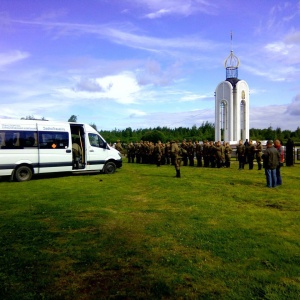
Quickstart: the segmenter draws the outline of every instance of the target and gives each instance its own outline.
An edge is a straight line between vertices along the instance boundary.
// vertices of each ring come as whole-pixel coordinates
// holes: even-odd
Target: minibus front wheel
[[[110,161],[106,163],[103,169],[103,172],[106,174],[113,174],[116,170],[116,166],[114,162]]]
[[[18,167],[15,172],[15,177],[18,182],[27,181],[29,181],[32,177],[33,173],[31,168],[30,167],[25,165],[22,165]]]

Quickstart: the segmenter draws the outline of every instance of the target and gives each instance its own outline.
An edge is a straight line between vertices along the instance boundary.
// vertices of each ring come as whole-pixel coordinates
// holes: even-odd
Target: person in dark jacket
[[[281,170],[280,170],[284,163],[285,159],[284,150],[281,144],[280,139],[279,141],[278,139],[274,141],[274,146],[278,152],[280,156],[280,160],[278,165],[276,169],[277,185],[282,185],[282,183]]]
[[[286,166],[293,166],[294,162],[294,144],[293,140],[289,138],[286,144]]]
[[[267,144],[267,148],[264,153],[262,157],[263,157],[263,166],[265,170],[266,179],[267,185],[267,187],[272,188],[273,186],[273,188],[277,186],[276,169],[279,164],[280,158],[280,156],[277,150],[273,145],[273,141],[268,139]]]

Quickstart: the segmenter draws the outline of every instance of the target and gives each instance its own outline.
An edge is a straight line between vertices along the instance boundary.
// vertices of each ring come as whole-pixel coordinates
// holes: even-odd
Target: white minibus
[[[23,181],[27,181],[31,179],[33,174],[38,174],[56,172],[65,172],[100,171],[107,174],[111,174],[115,172],[116,168],[122,168],[122,157],[119,151],[109,146],[105,140],[94,128],[87,124],[66,122],[26,120],[0,119],[0,176],[10,176],[12,180]]]

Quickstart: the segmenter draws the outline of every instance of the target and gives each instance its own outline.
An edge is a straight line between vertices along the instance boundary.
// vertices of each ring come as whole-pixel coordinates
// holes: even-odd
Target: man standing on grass
[[[241,141],[240,139],[239,144],[236,149],[237,153],[237,155],[239,163],[239,170],[240,170],[244,169],[245,159],[245,144],[244,146],[242,139]]]
[[[193,140],[189,140],[187,147],[187,153],[189,162],[189,166],[194,166],[194,151],[195,153],[194,145],[192,141]]]
[[[249,170],[252,170],[253,168],[253,164],[255,151],[255,147],[252,140],[250,140],[249,143],[248,147],[246,147],[246,153],[247,159],[249,166]]]
[[[197,166],[198,167],[202,167],[202,146],[199,140],[197,143],[196,141],[196,150],[195,148],[196,152]]]
[[[180,148],[186,150],[183,154],[182,156],[183,166],[187,166],[188,164],[188,155],[187,150],[188,146],[185,139],[184,139],[181,144]]]
[[[263,148],[259,139],[258,141],[257,139],[256,144],[257,142],[256,149],[256,159],[258,166],[258,170],[261,170],[262,166],[262,152]]]
[[[230,168],[231,157],[232,149],[229,142],[224,142],[225,148],[225,166],[226,168]]]
[[[279,164],[280,159],[280,155],[275,147],[273,147],[273,141],[268,139],[267,144],[267,148],[264,153],[262,157],[263,157],[263,167],[265,168],[265,172],[267,184],[267,187],[272,188],[272,187],[276,187],[277,184],[276,169]]]
[[[278,152],[280,157],[280,160],[278,165],[276,169],[277,185],[282,185],[282,180],[281,173],[280,169],[284,162],[284,150],[281,144],[280,140],[276,139],[274,143],[274,146]]]
[[[214,149],[216,154],[216,158],[217,168],[219,168],[223,167],[224,158],[225,147],[222,146],[220,141],[219,141],[215,143]]]
[[[117,143],[115,145],[115,149],[119,151],[120,152],[122,152],[123,148],[122,148],[120,140],[117,140]]]
[[[171,152],[172,160],[174,161],[176,173],[176,177],[179,178],[181,177],[180,171],[180,167],[182,159],[182,154],[187,154],[187,152],[185,149],[181,148],[178,146],[178,142],[175,142],[173,139],[171,142]]]
[[[158,141],[155,145],[154,147],[153,154],[155,156],[155,160],[157,167],[160,167],[161,163],[162,152],[161,141]]]

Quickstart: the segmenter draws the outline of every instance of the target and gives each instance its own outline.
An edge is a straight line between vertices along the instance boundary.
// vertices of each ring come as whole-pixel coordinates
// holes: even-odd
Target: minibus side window
[[[50,132],[39,132],[39,142],[40,148],[45,149],[65,149],[69,147],[69,136],[68,132],[52,132],[48,131]]]
[[[105,148],[105,143],[101,138],[99,135],[91,133],[88,134],[90,145],[94,147]]]
[[[3,131],[1,132],[0,133],[0,144],[2,149],[23,149],[24,147],[29,148],[33,147],[37,148],[37,132],[33,131]]]
[[[27,132],[23,132],[21,135],[20,140],[20,144],[24,147],[29,148],[33,147],[36,148],[38,144],[37,137],[37,132],[33,132],[29,131]]]

